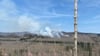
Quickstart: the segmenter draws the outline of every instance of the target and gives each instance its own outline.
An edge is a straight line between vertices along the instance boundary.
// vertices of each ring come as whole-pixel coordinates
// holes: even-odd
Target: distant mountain
[[[46,36],[53,38],[58,38],[69,37],[73,37],[74,36],[74,32],[58,32],[54,31],[50,33],[52,33],[52,37],[51,35],[45,35],[32,33],[26,32],[16,32],[8,33],[4,33],[0,32],[0,37],[18,37],[16,38],[21,37],[29,37],[40,36],[44,37],[42,36],[46,37],[44,36],[48,37]],[[100,34],[94,33],[86,33],[78,32],[79,37],[80,36],[84,36],[95,37],[100,37]]]
[[[42,34],[29,33],[29,32],[12,32],[12,33],[3,33],[3,32],[0,32],[0,37],[28,37],[28,36],[41,35],[41,36],[45,36],[45,35],[42,35]],[[52,37],[61,38],[61,37],[69,37],[69,36],[73,36],[74,35],[74,32],[56,32],[56,31],[51,32],[52,33]],[[100,37],[100,34],[99,33],[97,34],[97,33],[83,33],[83,32],[78,32],[78,35],[80,35],[83,36],[86,35],[90,37]],[[46,35],[46,36],[49,36],[49,35]],[[51,36],[50,37],[51,37]]]
[[[0,32],[0,37],[23,37],[31,35],[35,35],[34,34],[27,32],[16,32],[8,33],[4,33]]]
[[[16,32],[8,33],[4,33],[0,32],[0,40],[3,40],[4,38],[8,39],[6,40],[16,38],[15,41],[17,39],[22,40],[26,40],[34,38],[34,39],[37,38],[35,39],[39,38],[46,39],[50,40],[47,38],[55,38],[51,40],[58,39],[63,39],[63,41],[65,37],[66,42],[69,38],[69,40],[74,41],[72,40],[74,36],[74,32],[62,32],[64,31],[60,32],[54,31],[50,33],[52,33],[52,37],[51,35],[46,35],[38,34],[27,32]],[[100,43],[100,34],[98,33],[99,34],[95,33],[88,33],[78,32],[78,41],[83,42],[93,42],[93,41],[98,43],[99,41]]]

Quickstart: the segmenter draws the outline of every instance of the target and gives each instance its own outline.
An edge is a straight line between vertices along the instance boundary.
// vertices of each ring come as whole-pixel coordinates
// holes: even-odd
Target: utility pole
[[[78,0],[74,0],[74,56],[77,56],[77,42],[78,40],[77,41],[78,36],[78,32],[77,25],[78,13]]]

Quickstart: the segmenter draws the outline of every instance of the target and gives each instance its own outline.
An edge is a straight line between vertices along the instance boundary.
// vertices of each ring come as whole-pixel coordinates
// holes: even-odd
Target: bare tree
[[[77,16],[78,12],[77,9],[78,11],[78,0],[74,0],[74,56],[77,56],[77,33],[78,35],[77,28],[77,22],[78,14]]]

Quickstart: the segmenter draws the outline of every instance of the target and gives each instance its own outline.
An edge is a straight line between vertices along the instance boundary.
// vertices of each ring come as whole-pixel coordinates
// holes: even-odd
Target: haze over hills
[[[48,34],[48,33],[45,35],[41,33],[37,34],[37,33],[23,32],[9,32],[11,33],[7,32],[0,32],[0,37],[7,37],[12,36],[10,37],[14,36],[18,36],[21,37],[29,35],[33,35],[31,36],[38,35],[46,36],[55,37],[60,37],[61,39],[62,36],[66,36],[67,37],[71,35],[74,35],[74,32],[62,32],[64,31],[60,32],[53,32],[55,31],[51,32],[51,35]],[[81,36],[86,35],[87,35],[91,37],[100,37],[100,33],[90,33],[78,32],[78,35],[83,35]]]
[[[40,34],[39,32],[39,34],[27,32],[16,32],[8,33],[0,32],[0,38],[23,38],[30,39],[35,37],[38,38],[70,38],[74,37],[74,32],[65,32],[61,31],[63,32],[52,32],[46,35]],[[98,33],[88,33],[78,32],[78,37],[79,41],[87,41],[85,40],[89,41],[87,40],[91,41],[91,39],[96,42],[100,42],[100,34]],[[50,35],[49,36],[49,34],[50,34]]]

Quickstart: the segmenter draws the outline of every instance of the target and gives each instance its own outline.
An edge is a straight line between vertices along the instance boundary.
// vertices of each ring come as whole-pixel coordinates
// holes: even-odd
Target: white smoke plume
[[[17,5],[12,1],[14,0],[1,0],[0,3],[0,31],[5,32],[28,32],[37,33],[41,32],[41,34],[48,35],[52,37],[54,37],[53,32],[52,34],[53,28],[52,26],[52,29],[48,23],[48,25],[44,25],[47,23],[43,24],[41,24],[43,23],[37,20],[40,19],[41,15],[38,19],[38,17],[33,15],[34,14],[30,15],[30,13],[26,12],[20,12],[20,9],[19,11]],[[43,15],[43,19],[45,16],[45,18],[53,16],[51,15],[55,13],[50,13],[50,15],[44,16]],[[55,16],[52,17],[58,16],[60,15],[56,14]],[[43,5],[46,7],[47,7],[47,5]],[[40,5],[39,9],[42,10],[40,9],[41,5]],[[48,13],[48,10],[47,11]]]
[[[51,31],[50,27],[45,27],[45,29],[47,32],[49,36],[54,37],[52,33],[52,29]]]

